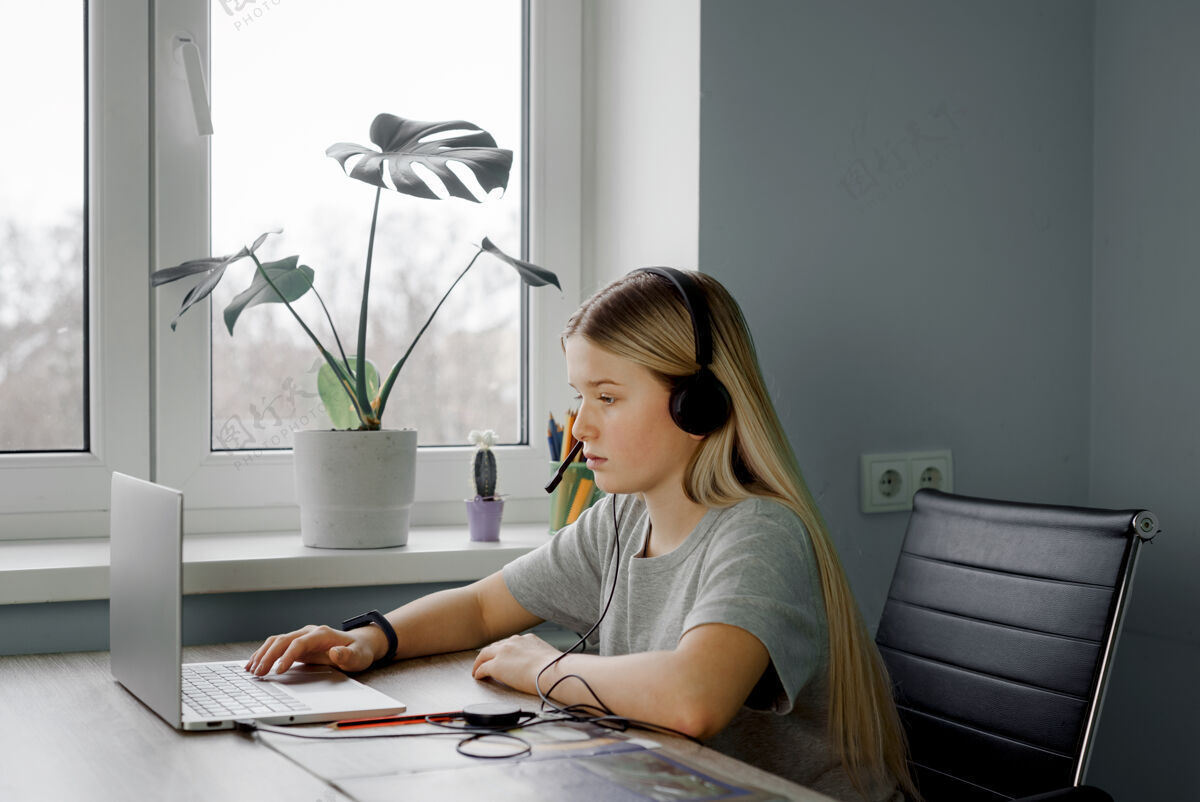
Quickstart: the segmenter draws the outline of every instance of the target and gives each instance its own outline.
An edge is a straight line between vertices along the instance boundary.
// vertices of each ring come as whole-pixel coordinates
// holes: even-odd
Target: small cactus
[[[496,433],[491,430],[480,431],[472,430],[469,435],[470,441],[478,447],[474,459],[473,473],[474,483],[477,498],[490,499],[496,496],[497,469],[495,457],[491,449],[497,439]]]

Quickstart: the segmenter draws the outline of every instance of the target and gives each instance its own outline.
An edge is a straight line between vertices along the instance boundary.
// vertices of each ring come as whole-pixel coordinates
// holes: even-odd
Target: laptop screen
[[[182,602],[182,533],[183,495],[178,491],[115,472],[112,479],[110,526],[110,637],[112,676],[169,723],[178,728],[181,722]]]

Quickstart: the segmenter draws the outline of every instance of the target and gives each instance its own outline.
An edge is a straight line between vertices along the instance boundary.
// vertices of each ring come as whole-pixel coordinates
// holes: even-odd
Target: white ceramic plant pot
[[[351,430],[299,431],[294,434],[294,466],[297,498],[300,506],[302,540],[305,546],[324,548],[377,548],[402,546],[407,543],[410,513],[415,487],[417,433],[414,429],[368,431]]]

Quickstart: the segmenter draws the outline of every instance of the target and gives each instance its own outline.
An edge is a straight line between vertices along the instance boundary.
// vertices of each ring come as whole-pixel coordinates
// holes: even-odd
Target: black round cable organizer
[[[463,720],[472,727],[503,729],[518,726],[526,717],[533,718],[536,713],[521,710],[519,706],[500,702],[471,704],[463,707]]]

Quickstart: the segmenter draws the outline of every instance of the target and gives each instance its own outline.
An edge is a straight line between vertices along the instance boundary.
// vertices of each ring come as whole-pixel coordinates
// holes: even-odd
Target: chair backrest
[[[994,501],[923,490],[914,495],[913,511],[875,640],[895,686],[897,702],[909,742],[914,778],[927,802],[1012,799],[1081,783],[1140,544],[1159,532],[1154,514],[1139,510],[1115,511]]]

